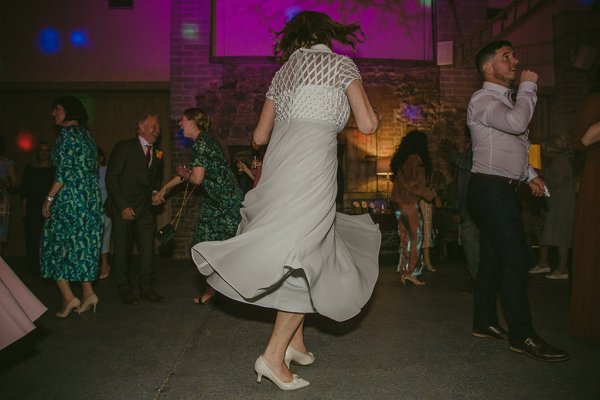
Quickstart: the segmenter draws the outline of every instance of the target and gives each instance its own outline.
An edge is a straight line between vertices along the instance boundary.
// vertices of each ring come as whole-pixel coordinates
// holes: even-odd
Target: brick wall
[[[390,156],[406,131],[415,127],[428,132],[435,171],[434,180],[442,189],[451,178],[447,164],[436,148],[441,139],[462,135],[468,101],[471,94],[481,86],[481,80],[473,66],[473,60],[462,60],[461,50],[455,46],[453,65],[438,67],[430,63],[388,62],[380,63],[357,61],[369,96],[382,113],[384,119],[380,130],[375,138],[358,141],[362,147],[350,164],[355,170],[345,171],[366,181],[346,193],[345,209],[350,209],[352,200],[382,198],[387,196],[385,181],[377,182],[373,172],[373,158]],[[189,161],[190,149],[182,145],[176,134],[176,122],[184,108],[200,105],[213,117],[213,133],[224,146],[243,146],[248,144],[262,106],[266,90],[277,65],[268,63],[210,63],[210,0],[172,0],[171,44],[171,128],[170,139],[172,143],[171,166],[173,172],[175,166]],[[593,72],[574,69],[570,60],[573,50],[586,40],[591,44],[600,43],[596,14],[567,14],[557,17],[555,23],[555,36],[556,92],[549,94],[549,125],[553,131],[567,130],[572,126],[578,106],[591,85]],[[485,20],[485,2],[473,0],[436,1],[437,42],[451,40],[458,44],[461,38],[477,29]],[[194,204],[185,211],[173,256],[179,258],[189,256],[189,249],[201,199],[200,195],[194,197]],[[421,118],[409,120],[404,113],[406,106],[417,105],[422,113]],[[350,143],[352,135],[358,135],[355,127],[350,126],[340,138],[341,143]],[[180,203],[180,194],[171,203],[172,213]]]
[[[172,145],[172,151],[170,156],[171,174],[175,173],[175,165],[189,163],[191,152],[189,147],[184,146],[180,136],[177,136],[177,122],[183,110],[196,105],[196,96],[198,91],[219,84],[221,68],[219,64],[209,64],[211,27],[210,12],[210,0],[172,0],[171,5],[171,50],[170,64],[171,86],[170,106],[171,112],[171,127],[169,135]],[[198,218],[198,206],[202,196],[196,194],[186,208],[182,216],[178,230],[174,249],[168,249],[168,253],[172,253],[175,258],[188,258],[194,226]],[[172,197],[169,205],[171,214],[175,214],[181,205],[183,193]]]
[[[191,150],[182,145],[176,134],[176,122],[184,108],[195,106],[203,107],[212,118],[212,132],[225,146],[248,144],[262,106],[266,89],[277,66],[273,64],[210,63],[210,0],[172,0],[171,43],[171,118],[172,127],[170,137],[172,144],[171,167],[188,162]],[[376,153],[382,157],[391,155],[404,134],[411,129],[420,129],[430,134],[430,148],[439,172],[437,180],[442,185],[451,178],[446,164],[437,158],[437,145],[442,138],[461,134],[466,104],[471,93],[479,84],[472,69],[439,68],[430,63],[389,62],[377,64],[370,62],[358,62],[368,94],[381,111],[384,118],[377,138]],[[439,40],[454,40],[459,32],[472,29],[484,13],[478,1],[467,1],[457,6],[458,24],[450,10],[450,1],[436,3],[443,17],[438,18]],[[194,226],[197,220],[201,196],[194,196],[194,204],[185,210],[179,230],[173,256],[177,258],[188,257]],[[385,192],[387,188],[383,185],[370,184],[361,186],[366,192],[347,192],[346,204],[357,198],[386,197],[386,193],[377,193],[377,188]],[[407,106],[416,106],[421,114],[418,118],[408,118],[405,112]],[[183,197],[182,193],[171,200],[171,213],[175,212]],[[373,155],[372,145],[365,144],[361,154]],[[364,164],[370,162],[364,155],[358,162]],[[372,174],[368,174],[365,179],[378,179]],[[356,128],[347,128],[356,134]],[[342,135],[341,143],[348,138]]]
[[[600,55],[596,55],[595,61],[590,69],[579,69],[574,67],[572,62],[575,52],[583,45],[595,46],[599,51],[600,35],[600,13],[567,12],[556,16],[554,22],[555,39],[554,50],[555,57],[556,83],[553,101],[550,112],[550,123],[553,133],[572,133],[578,109],[589,92],[592,86],[600,84]]]

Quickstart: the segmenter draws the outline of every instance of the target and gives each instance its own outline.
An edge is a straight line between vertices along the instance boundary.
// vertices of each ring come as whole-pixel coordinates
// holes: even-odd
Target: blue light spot
[[[61,37],[59,32],[54,28],[48,27],[41,30],[38,35],[38,45],[42,53],[48,55],[52,55],[58,53],[62,48]]]
[[[302,8],[301,8],[297,6],[294,6],[290,7],[285,10],[285,14],[286,22],[288,22],[292,19],[299,13],[302,11]]]
[[[73,47],[80,48],[88,47],[89,43],[88,37],[86,33],[87,32],[85,32],[81,30],[75,30],[77,31],[72,31],[70,35],[70,40]]]
[[[193,139],[185,137],[183,134],[183,130],[184,129],[180,128],[176,130],[176,139],[179,145],[183,147],[191,147],[194,141]]]

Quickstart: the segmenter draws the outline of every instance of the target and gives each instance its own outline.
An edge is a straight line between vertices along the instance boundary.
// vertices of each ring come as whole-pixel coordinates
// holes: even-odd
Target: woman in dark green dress
[[[236,235],[238,225],[241,217],[239,212],[243,197],[234,173],[228,164],[221,147],[217,140],[208,134],[210,123],[208,116],[201,110],[197,108],[191,108],[184,111],[179,124],[183,131],[184,136],[193,139],[191,169],[181,166],[177,166],[177,175],[166,184],[154,197],[154,204],[162,202],[165,194],[168,190],[184,182],[188,181],[195,185],[200,185],[204,191],[204,196],[201,207],[199,220],[196,226],[191,246],[201,242],[226,240]],[[203,305],[211,300],[216,292],[208,285],[200,300]]]
[[[103,224],[100,193],[98,184],[95,142],[89,131],[84,126],[88,119],[87,113],[81,102],[73,96],[63,96],[54,101],[52,114],[57,125],[62,127],[52,153],[52,162],[56,169],[56,175],[42,206],[42,214],[46,218],[40,251],[42,277],[54,279],[57,283],[62,299],[62,310],[55,315],[65,319],[73,309],[80,313],[97,307],[98,299],[93,290],[92,285],[98,274],[98,262]],[[69,281],[80,281],[83,291],[82,303],[72,292]]]

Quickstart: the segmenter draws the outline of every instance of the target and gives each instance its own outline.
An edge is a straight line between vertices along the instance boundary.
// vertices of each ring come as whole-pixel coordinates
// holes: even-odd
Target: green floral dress
[[[242,192],[238,184],[234,173],[228,165],[220,145],[213,137],[202,131],[193,145],[191,167],[205,167],[205,175],[201,185],[205,193],[201,207],[199,220],[194,233],[192,245],[206,241],[226,240],[236,235],[238,225],[241,218],[239,212],[243,198]]]
[[[103,222],[100,192],[98,182],[96,156],[97,152],[95,142],[89,131],[79,126],[70,126],[61,130],[52,152],[52,162],[56,169],[55,181],[63,184],[51,207],[51,217],[46,220],[40,249],[41,266],[42,276],[55,280],[82,281],[93,281],[97,279],[99,257]]]

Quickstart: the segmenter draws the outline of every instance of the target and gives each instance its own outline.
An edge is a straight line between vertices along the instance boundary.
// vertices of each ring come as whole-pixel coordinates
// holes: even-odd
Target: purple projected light
[[[73,47],[78,48],[86,48],[90,46],[90,42],[87,33],[83,30],[75,30],[70,33],[70,41]]]
[[[350,46],[334,46],[334,51],[356,58],[417,60],[433,61],[432,12],[432,0],[404,0],[400,1],[388,0],[369,1],[363,0],[221,0],[214,2],[213,55],[217,57],[272,57],[273,33],[281,30],[287,21],[299,12],[306,10],[322,12],[343,23],[358,22],[365,35],[364,41],[358,45],[354,52]]]
[[[302,8],[295,6],[291,7],[289,7],[289,8],[285,10],[285,14],[286,22],[288,22],[292,19],[299,13],[302,11],[303,11]]]
[[[422,111],[420,106],[416,105],[406,105],[403,111],[403,116],[408,120],[412,122],[414,122],[418,121],[422,119]]]
[[[184,147],[191,147],[194,141],[190,138],[188,138],[183,135],[183,130],[182,128],[178,128],[175,135],[177,143],[181,146]]]
[[[48,55],[52,55],[58,53],[62,48],[62,40],[60,34],[57,29],[51,27],[47,27],[40,30],[38,34],[38,47],[42,53]]]

